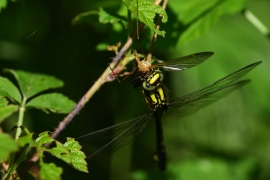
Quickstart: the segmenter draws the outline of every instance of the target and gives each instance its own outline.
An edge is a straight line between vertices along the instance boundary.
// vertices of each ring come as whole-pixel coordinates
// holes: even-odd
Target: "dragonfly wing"
[[[152,113],[149,113],[129,121],[132,122],[129,127],[122,132],[117,135],[108,143],[95,152],[89,156],[87,157],[87,161],[90,161],[90,163],[96,162],[101,160],[103,158],[118,150],[132,141],[135,136],[141,132],[148,122],[152,119],[153,115]],[[107,127],[106,129],[98,131],[99,133],[102,132],[102,136],[107,135],[106,131],[108,131]],[[110,128],[109,131],[112,132],[114,128]],[[112,126],[115,127],[119,127],[119,125],[115,125],[117,126]]]
[[[176,114],[180,116],[183,115],[187,115],[192,113],[207,105],[228,94],[234,90],[244,85],[250,81],[247,80],[236,82],[237,80],[245,75],[254,68],[262,62],[260,61],[255,63],[254,63],[247,66],[228,75],[224,77],[210,85],[198,90],[188,94],[171,102],[170,103],[168,111],[168,114]]]
[[[154,64],[153,67],[162,68],[169,71],[174,70],[179,70],[177,71],[188,69],[192,67],[196,66],[208,59],[208,58],[214,54],[213,52],[199,52],[201,53],[197,53],[182,57],[181,57],[167,61],[163,61],[157,60],[157,61],[162,63]]]
[[[143,118],[144,118],[145,115],[138,117],[134,119],[126,121],[125,122],[114,125],[100,130],[87,134],[84,135],[77,138],[76,139],[77,141],[84,142],[84,141],[91,142],[103,140],[109,139],[113,139],[114,137],[122,132],[128,128],[139,120]]]
[[[200,92],[193,94],[189,96],[185,96],[185,98],[180,98],[173,101],[170,105],[168,109],[167,114],[169,116],[175,116],[179,117],[188,115],[192,114],[196,112],[202,108],[222,98],[239,88],[250,82],[250,80],[243,80],[238,82],[224,86],[220,87],[217,89],[213,88],[211,91],[205,92]]]

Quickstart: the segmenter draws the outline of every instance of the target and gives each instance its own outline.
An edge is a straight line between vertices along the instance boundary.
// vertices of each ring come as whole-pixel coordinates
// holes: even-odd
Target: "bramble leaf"
[[[18,146],[14,139],[12,138],[7,134],[0,134],[0,161],[4,161],[7,157],[8,159],[9,154],[18,150]]]
[[[0,76],[0,96],[3,96],[8,98],[13,101],[16,101],[17,103],[21,103],[21,95],[19,91],[15,85],[9,80],[6,78]]]
[[[14,75],[14,76],[18,82],[21,91],[24,96],[24,97],[28,98],[33,96],[41,92],[49,89],[62,87],[64,85],[63,81],[52,76],[46,75],[44,74],[32,73],[24,71],[8,69],[5,69],[5,71],[10,73]]]
[[[48,180],[60,180],[61,178],[60,174],[61,175],[63,171],[62,168],[58,167],[53,163],[49,163],[49,164],[41,162],[40,165],[41,169],[40,171],[40,175],[41,179]]]
[[[53,155],[69,164],[71,164],[72,159],[71,154],[69,151],[64,145],[57,141],[55,141],[56,143],[56,147],[50,149],[46,149],[46,151],[51,153]]]
[[[49,93],[51,94],[47,94],[41,95],[33,99],[28,103],[27,102],[26,107],[32,107],[41,109],[45,111],[48,110],[52,112],[59,113],[69,113],[74,107],[76,103],[65,96],[59,93]]]
[[[35,141],[35,147],[40,148],[40,147],[44,147],[43,145],[50,143],[54,141],[49,135],[49,132],[47,131],[40,133],[39,136]]]
[[[245,2],[245,0],[240,0],[236,1],[232,0],[228,0],[224,1],[218,1],[216,5],[212,8],[208,7],[214,3],[209,1],[208,1],[210,5],[209,6],[205,5],[201,6],[200,5],[199,1],[195,1],[199,4],[195,7],[198,7],[200,10],[202,7],[206,8],[210,8],[207,10],[204,9],[206,13],[203,16],[201,14],[197,14],[197,17],[193,16],[191,18],[187,15],[183,17],[187,19],[183,19],[184,23],[190,22],[196,18],[198,18],[194,23],[191,24],[188,28],[182,35],[180,38],[180,44],[184,44],[200,37],[207,32],[210,27],[215,23],[217,22],[220,17],[226,14],[232,14],[236,13],[240,11],[244,8]],[[192,12],[197,10],[193,8]],[[201,15],[199,19],[199,15]],[[194,0],[193,3],[195,2]]]
[[[123,1],[127,7],[133,14],[136,18],[138,13],[138,19],[142,22],[152,30],[158,34],[164,37],[165,35],[165,31],[161,31],[155,28],[154,17],[157,15],[155,14],[160,14],[162,17],[162,22],[164,23],[168,21],[168,17],[166,13],[167,12],[163,10],[161,6],[153,4],[153,3],[146,1],[142,1],[138,0],[138,2],[135,0],[123,0]]]
[[[99,11],[98,16],[99,14],[99,22],[102,23],[110,23],[112,24],[117,22],[121,22],[125,27],[126,29],[127,25],[127,21],[123,19],[118,18],[109,14],[102,8],[100,8]]]
[[[8,105],[8,104],[7,100],[3,97],[0,97],[0,123],[6,118],[18,110],[18,106],[14,105]]]
[[[87,166],[87,164],[85,160],[86,156],[81,150],[82,146],[76,141],[75,142],[74,138],[68,138],[66,143],[63,145],[70,150],[72,157],[72,166],[76,169],[81,171],[84,172],[88,173]]]

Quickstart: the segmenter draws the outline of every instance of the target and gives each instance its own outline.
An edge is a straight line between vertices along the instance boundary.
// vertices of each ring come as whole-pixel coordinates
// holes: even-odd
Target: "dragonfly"
[[[134,57],[137,63],[137,66],[133,74],[130,79],[130,81],[133,85],[134,89],[135,88],[139,87],[142,83],[144,89],[149,91],[153,90],[158,87],[161,82],[162,82],[164,77],[162,73],[159,69],[160,68],[161,68],[168,71],[180,71],[185,70],[191,68],[200,64],[206,60],[214,54],[214,52],[200,52],[170,60],[166,61],[162,61],[156,58],[154,58],[151,60],[147,60],[143,55],[139,54],[135,51],[134,52],[133,59]],[[154,62],[159,62],[155,64],[151,63]],[[142,60],[140,59],[143,58]]]
[[[108,139],[107,143],[99,149],[87,157],[86,159],[90,164],[101,160],[112,153],[120,149],[132,141],[145,127],[152,119],[156,120],[157,147],[156,158],[160,170],[166,170],[166,155],[162,129],[161,118],[164,112],[168,116],[183,117],[194,113],[212,103],[236,90],[250,82],[250,80],[238,80],[261,63],[261,61],[258,61],[242,68],[224,77],[205,87],[168,102],[166,94],[166,90],[162,84],[152,91],[143,90],[145,94],[146,102],[148,102],[150,112],[138,117],[113,126],[108,127],[104,129],[87,134],[75,139],[81,142],[85,141],[88,143],[95,141]],[[157,98],[156,103],[151,102],[153,95]]]

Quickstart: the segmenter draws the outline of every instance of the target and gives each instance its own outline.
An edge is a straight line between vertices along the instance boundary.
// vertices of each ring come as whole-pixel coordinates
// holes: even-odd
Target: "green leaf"
[[[38,148],[42,147],[41,148],[45,147],[43,145],[50,143],[54,141],[49,135],[49,131],[46,131],[41,133],[40,132],[39,136],[35,141],[35,146]]]
[[[18,141],[19,146],[23,147],[24,146],[27,144],[33,145],[33,136],[32,138],[33,134],[34,133],[29,133],[31,134],[28,134],[19,138]]]
[[[17,70],[7,69],[4,70],[7,72],[8,72],[12,73],[17,80],[23,95],[24,95],[24,97],[28,98],[48,89],[57,88],[61,87],[64,85],[63,81],[52,76],[47,75],[43,74],[33,73]]]
[[[96,18],[97,20],[98,11],[86,11],[88,12],[84,12],[79,14],[74,18],[73,17],[72,24],[72,25],[76,25],[82,23],[94,21],[92,20]]]
[[[207,12],[212,8],[210,7],[214,7],[215,4],[219,2],[219,0],[199,0],[201,1],[195,0],[188,0],[190,1],[182,0],[176,0],[172,2],[169,3],[170,7],[174,8],[175,12],[177,9],[177,13],[179,18],[184,25],[186,25],[189,23],[190,23],[201,16],[202,16],[203,13]]]
[[[42,180],[59,180],[61,179],[60,175],[61,175],[63,171],[62,168],[58,167],[53,163],[48,163],[50,164],[44,163],[41,162],[40,164],[41,168],[40,172],[40,176]]]
[[[86,156],[81,150],[82,146],[76,141],[75,142],[74,138],[68,138],[66,143],[63,145],[65,146],[70,150],[72,157],[72,166],[76,169],[80,171],[88,173],[87,166],[87,164],[85,160]]]
[[[69,164],[71,164],[72,160],[72,157],[70,152],[64,145],[57,141],[55,141],[56,143],[56,147],[49,149],[45,149],[45,151],[49,152],[53,155]]]
[[[59,113],[67,113],[71,111],[74,107],[76,103],[74,101],[70,100],[65,96],[61,94],[57,93],[51,93],[49,94],[41,95],[31,100],[26,106],[29,107],[33,107],[41,109],[45,111],[48,110],[52,112]]]
[[[0,0],[0,13],[2,9],[6,8],[7,2],[7,0]]]
[[[239,1],[231,0],[225,0],[227,1],[222,1],[205,15],[200,18],[189,26],[187,30],[184,32],[180,38],[180,44],[184,44],[200,37],[207,32],[210,27],[211,26],[218,21],[218,20],[222,15],[229,14],[234,14],[240,11],[244,8],[245,2],[245,0],[237,0]],[[187,22],[190,21],[189,19]]]
[[[127,21],[124,20],[116,17],[109,14],[105,11],[104,12],[103,8],[100,8],[99,11],[98,16],[99,14],[99,22],[102,23],[109,23],[113,24],[114,23],[121,22],[125,27],[126,29],[127,27]]]
[[[19,103],[21,102],[21,95],[19,91],[15,85],[10,81],[6,78],[0,76],[0,96],[8,97],[10,100],[15,101]]]
[[[0,96],[0,107],[3,107],[7,105],[8,103],[8,102],[5,98]]]
[[[7,157],[8,159],[9,154],[18,150],[18,146],[14,139],[12,139],[9,135],[5,134],[0,134],[0,161],[2,161],[6,159]]]
[[[158,14],[162,15],[162,22],[164,23],[168,21],[168,17],[166,13],[167,12],[163,10],[161,6],[153,4],[153,3],[146,1],[141,1],[139,0],[137,3],[137,0],[123,0],[123,1],[127,7],[133,14],[136,18],[138,12],[138,17],[141,22],[142,22],[152,30],[158,34],[164,37],[165,35],[165,31],[161,31],[157,29],[156,28],[154,22],[154,18],[156,14]],[[138,3],[138,8],[137,6]]]
[[[0,97],[0,123],[6,118],[18,110],[18,106],[14,105],[6,105],[8,104],[7,100],[3,97]]]

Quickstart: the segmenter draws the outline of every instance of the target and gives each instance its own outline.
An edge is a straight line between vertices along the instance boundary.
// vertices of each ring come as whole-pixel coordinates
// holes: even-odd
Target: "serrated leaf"
[[[32,138],[33,134],[34,133],[29,133],[31,134],[28,134],[19,138],[18,141],[19,146],[23,147],[24,146],[27,144],[33,145],[33,136]]]
[[[50,149],[46,149],[46,151],[51,153],[53,155],[69,164],[72,162],[72,156],[70,152],[64,145],[57,141],[55,141],[56,143],[56,147]]]
[[[18,106],[14,105],[8,105],[8,104],[7,100],[3,97],[0,97],[0,123],[6,118],[18,110]]]
[[[155,32],[159,35],[163,36],[164,38],[165,34],[165,31],[161,31],[157,29],[156,28],[154,22],[154,18],[156,14],[158,14],[162,15],[162,22],[164,23],[168,21],[168,17],[166,13],[167,12],[163,10],[161,6],[153,4],[153,3],[146,1],[138,1],[138,2],[135,0],[123,0],[123,1],[127,7],[132,13],[136,18],[138,13],[138,19]],[[137,6],[138,4],[138,8]]]
[[[6,8],[7,2],[7,0],[0,0],[0,13],[2,9]]]
[[[42,147],[43,147],[43,145],[50,143],[54,141],[49,135],[49,132],[47,131],[40,133],[39,136],[35,141],[35,145],[37,148]]]
[[[8,100],[7,102],[6,98],[0,96],[0,107],[3,107],[7,105],[8,104]]]
[[[245,0],[240,0],[236,1],[232,0],[225,0],[227,1],[223,1],[205,15],[200,18],[195,22],[191,24],[188,28],[182,35],[180,38],[180,44],[184,44],[198,38],[204,34],[215,22],[217,22],[220,17],[225,14],[233,14],[238,12],[242,10],[243,9],[245,4]]]
[[[82,146],[76,141],[75,142],[74,138],[68,138],[66,143],[63,145],[66,147],[70,150],[72,157],[72,166],[76,169],[80,171],[88,173],[87,164],[85,160],[86,156],[81,150]]]
[[[121,22],[125,27],[126,29],[127,25],[127,21],[123,19],[118,18],[109,14],[105,11],[103,10],[105,9],[101,8],[99,10],[98,16],[99,14],[99,22],[102,23],[109,23],[113,24],[114,23]]]
[[[21,95],[17,87],[10,81],[6,78],[0,76],[0,96],[3,96],[8,98],[13,101],[15,101],[19,103],[21,102]]]
[[[41,169],[40,172],[40,176],[42,180],[60,180],[61,178],[60,174],[61,175],[63,171],[62,168],[58,167],[53,163],[48,163],[50,164],[44,163],[41,162],[40,165]]]
[[[49,93],[51,94],[47,94],[41,95],[33,99],[29,102],[28,102],[26,106],[29,107],[33,107],[41,109],[45,111],[48,110],[52,112],[59,113],[69,113],[74,107],[76,103],[65,96],[61,94],[57,93]]]
[[[2,161],[6,159],[7,157],[8,159],[9,154],[18,150],[18,146],[14,139],[12,139],[9,135],[5,134],[0,134],[0,161]]]
[[[97,20],[98,11],[86,11],[88,12],[84,12],[77,15],[75,16],[77,17],[73,18],[72,23],[72,25],[76,25],[82,23],[94,21],[92,20],[96,18]]]
[[[36,94],[49,89],[62,87],[64,85],[63,81],[52,76],[46,75],[44,74],[32,73],[24,71],[8,69],[5,69],[6,72],[9,72],[14,75],[14,76],[18,82],[19,85],[22,93],[24,96],[24,97],[28,98],[32,96],[36,95]]]

